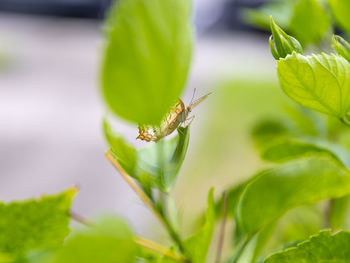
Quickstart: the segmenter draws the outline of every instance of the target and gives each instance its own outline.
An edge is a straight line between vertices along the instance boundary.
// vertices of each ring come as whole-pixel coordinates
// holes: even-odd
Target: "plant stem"
[[[174,226],[169,218],[168,209],[168,199],[169,197],[167,193],[159,193],[161,194],[160,199],[161,200],[160,213],[162,215],[164,222],[166,228],[174,242],[178,245],[180,252],[184,255],[186,255],[186,253],[182,240],[180,236],[176,230]]]
[[[141,246],[150,250],[152,250],[162,255],[167,256],[167,257],[180,262],[184,262],[184,258],[180,257],[168,248],[165,247],[161,245],[150,240],[149,240],[142,238],[134,238],[135,243],[136,243]]]
[[[190,262],[187,258],[182,240],[179,235],[175,230],[173,226],[168,219],[165,207],[166,200],[162,200],[162,205],[159,209],[154,203],[144,192],[138,185],[126,172],[109,152],[106,152],[105,155],[112,165],[117,169],[124,179],[140,198],[144,203],[158,218],[163,224],[172,239],[177,245],[180,251],[185,258],[183,262]]]
[[[218,245],[216,258],[215,262],[217,263],[220,263],[221,261],[221,257],[223,248],[225,232],[226,221],[227,209],[227,192],[224,192],[223,194],[223,198],[222,217],[222,221],[220,231],[220,233]]]
[[[106,152],[105,155],[107,158],[111,163],[118,171],[122,176],[123,178],[134,191],[140,198],[144,203],[159,219],[159,220],[163,221],[163,216],[161,215],[156,207],[153,202],[138,185],[126,172],[115,159],[109,152]]]
[[[70,215],[72,219],[86,226],[91,227],[96,226],[91,221],[71,210],[70,211]]]

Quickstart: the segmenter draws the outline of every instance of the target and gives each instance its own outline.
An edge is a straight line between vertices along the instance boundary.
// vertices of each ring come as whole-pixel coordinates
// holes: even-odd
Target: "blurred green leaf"
[[[349,33],[350,31],[350,20],[349,16],[350,10],[350,2],[347,0],[328,0],[332,13],[338,25],[343,29]]]
[[[33,250],[47,248],[56,248],[62,245],[64,240],[70,231],[69,226],[70,216],[69,212],[73,198],[77,191],[74,187],[60,194],[49,196],[45,196],[37,200],[31,200],[20,202],[0,203],[0,254],[11,254],[21,256],[29,250]]]
[[[279,60],[277,70],[282,88],[288,96],[300,104],[311,109],[340,118],[343,118],[350,108],[350,63],[340,56],[324,54],[308,56],[304,56],[294,53],[284,58]]]
[[[151,124],[158,125],[164,116],[178,99],[185,85],[190,64],[192,49],[192,28],[190,23],[191,7],[191,1],[185,0],[121,0],[116,2],[110,13],[107,25],[107,44],[104,57],[102,76],[102,86],[104,97],[110,109],[120,117],[138,124]]]
[[[315,0],[299,0],[299,1],[294,8],[293,14],[288,27],[293,34],[303,45],[311,44],[317,44],[321,41],[325,34],[331,30],[331,21],[330,17],[325,9],[319,1]]]
[[[118,262],[123,263],[134,263],[137,252],[137,247],[133,240],[132,234],[126,224],[122,221],[118,219],[109,219],[102,221],[97,225],[87,230],[83,230],[75,233],[68,240],[62,248],[58,251],[53,263],[74,263],[78,262],[91,263],[101,262],[106,263],[114,263]]]
[[[261,251],[255,255],[262,259],[274,252],[279,251],[283,246],[283,249],[296,245],[297,243],[306,239],[311,235],[318,232],[324,225],[324,211],[321,204],[313,204],[315,205],[302,206],[292,209],[285,214],[275,222],[264,227],[258,234],[257,240],[260,240],[256,247],[260,249],[255,251],[257,252]],[[272,231],[272,236],[266,236],[266,231]],[[262,240],[261,235],[268,237],[264,240]]]
[[[189,140],[189,125],[185,128],[181,127],[178,128],[178,134],[174,137],[168,140],[161,140],[156,143],[152,143],[138,150],[138,166],[142,174],[152,181],[154,180],[158,187],[165,192],[169,191],[174,184],[185,157],[187,151]]]
[[[264,248],[266,244],[271,237],[272,236],[277,224],[276,220],[275,222],[272,222],[264,227],[260,230],[256,237],[255,244],[255,246],[252,258],[252,262],[256,262],[257,259]]]
[[[350,62],[350,45],[346,40],[341,37],[337,35],[333,35],[332,40],[333,48],[336,50],[337,54],[343,57],[349,62]]]
[[[264,4],[261,8],[257,9],[247,8],[242,10],[242,17],[245,22],[252,25],[265,29],[269,29],[270,25],[270,15],[274,18],[281,27],[286,28],[288,25],[292,15],[293,11],[293,1],[287,0],[282,1],[274,1]]]
[[[104,122],[104,131],[107,141],[111,148],[109,150],[114,157],[128,174],[139,181],[145,188],[154,187],[166,192],[170,190],[174,184],[185,157],[189,142],[189,126],[184,128],[180,126],[177,130],[177,135],[169,139],[165,138],[155,143],[147,143],[147,145],[141,148],[137,149],[125,141],[123,137],[113,131],[106,120]]]
[[[252,132],[252,136],[254,140],[258,147],[263,147],[267,144],[272,140],[279,138],[288,134],[289,133],[289,129],[288,125],[284,122],[284,120],[269,118],[271,119],[265,119],[261,121],[258,122],[253,128]]]
[[[345,148],[339,145],[334,144],[324,141],[314,139],[310,139],[294,138],[285,137],[283,138],[275,139],[262,150],[261,157],[265,160],[275,162],[283,162],[305,156],[315,153],[325,153],[349,168],[350,168],[350,155],[349,151]]]
[[[320,155],[296,160],[289,162],[277,167],[261,172],[259,176],[247,186],[240,199],[237,209],[236,219],[239,227],[248,237],[252,237],[256,233],[262,228],[277,219],[290,209],[298,206],[315,203],[315,202],[329,198],[338,198],[350,193],[350,172],[331,158]]]
[[[294,135],[304,135],[309,136],[326,138],[327,136],[331,135],[329,129],[334,127],[329,127],[329,118],[333,118],[337,124],[340,123],[339,120],[333,117],[319,113],[295,103],[292,105],[284,105],[284,109],[288,116],[293,122],[292,126],[296,128]]]
[[[227,217],[234,217],[239,200],[240,197],[244,190],[246,186],[251,180],[246,180],[248,181],[243,182],[240,184],[233,187],[227,191]],[[215,203],[216,218],[218,219],[221,217],[223,208],[223,198],[222,196],[216,204]]]
[[[104,131],[105,137],[112,150],[111,153],[112,153],[114,157],[123,168],[130,176],[135,177],[135,171],[137,163],[137,153],[135,148],[127,143],[123,138],[121,135],[119,135],[115,134],[109,125],[106,119],[104,119]]]
[[[192,236],[185,240],[185,247],[193,263],[201,263],[205,262],[206,256],[211,242],[214,229],[215,219],[215,212],[214,199],[213,194],[214,190],[213,188],[209,191],[208,200],[208,207],[206,213],[206,220],[204,225]]]
[[[335,230],[340,229],[344,227],[345,220],[349,205],[350,197],[349,195],[336,199],[330,200],[331,204],[330,206],[329,217],[329,222],[332,229]]]
[[[350,233],[346,231],[342,231],[332,235],[329,230],[324,230],[326,231],[322,231],[317,235],[311,236],[310,239],[298,244],[297,246],[288,249],[274,254],[268,257],[264,262],[267,263],[289,263],[302,262],[306,263],[325,262],[348,262],[350,257]]]

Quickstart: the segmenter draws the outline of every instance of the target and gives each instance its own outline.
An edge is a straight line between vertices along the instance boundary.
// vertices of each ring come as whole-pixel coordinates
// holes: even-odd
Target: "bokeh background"
[[[103,17],[110,3],[103,0],[0,0],[0,198],[6,201],[27,199],[58,191],[76,184],[81,189],[74,203],[74,211],[88,218],[93,218],[103,214],[117,214],[127,219],[138,233],[151,238],[157,238],[164,234],[160,228],[152,228],[158,222],[143,206],[136,196],[104,157],[106,146],[102,132],[102,118],[105,112],[99,88],[100,61],[103,44]],[[244,8],[261,6],[266,1],[250,0],[196,0],[194,6],[194,22],[196,26],[196,44],[193,64],[184,99],[188,103],[195,87],[199,96],[209,91],[215,92],[194,111],[196,118],[192,125],[189,151],[176,186],[176,201],[181,213],[180,217],[183,222],[193,222],[205,207],[208,189],[214,185],[216,196],[220,196],[223,190],[251,175],[263,166],[249,134],[254,122],[272,114],[279,114],[284,100],[275,75],[275,62],[270,54],[268,42],[269,32],[257,29],[245,23]],[[117,126],[132,142],[137,135],[137,128],[120,121]]]

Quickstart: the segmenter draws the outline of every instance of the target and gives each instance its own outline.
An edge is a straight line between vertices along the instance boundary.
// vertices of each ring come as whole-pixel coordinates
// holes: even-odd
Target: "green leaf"
[[[233,187],[227,191],[227,217],[234,217],[239,200],[240,197],[244,190],[246,186],[250,181],[250,180],[245,181]],[[216,218],[218,219],[221,217],[223,208],[223,198],[222,196],[216,204],[215,203]]]
[[[292,15],[293,9],[292,1],[274,1],[272,2],[268,2],[258,9],[248,8],[244,8],[242,11],[242,19],[247,23],[251,25],[265,29],[269,29],[270,25],[270,16],[272,16],[283,29],[288,26],[290,20]]]
[[[340,118],[343,118],[350,108],[350,63],[342,57],[334,55],[323,54],[308,56],[304,56],[294,53],[284,58],[279,60],[277,70],[282,88],[287,95],[301,105],[320,112]]]
[[[137,153],[135,148],[131,145],[126,142],[121,135],[115,134],[112,129],[109,125],[106,119],[104,119],[104,131],[105,137],[112,150],[113,151],[110,151],[114,157],[123,168],[130,176],[135,177],[135,172],[137,161]]]
[[[213,188],[209,191],[208,200],[208,206],[206,214],[206,221],[204,225],[192,236],[185,240],[185,247],[193,263],[201,263],[205,262],[206,257],[212,238],[214,229],[215,219],[215,210],[213,194],[214,190]]]
[[[334,16],[337,23],[340,27],[349,33],[350,31],[350,20],[349,16],[350,10],[350,2],[347,0],[328,0],[333,16]]]
[[[74,233],[65,244],[62,249],[59,250],[53,263],[74,263],[78,262],[91,263],[101,262],[106,263],[114,263],[118,262],[129,263],[134,263],[137,251],[137,247],[133,240],[133,237],[129,229],[125,223],[118,219],[109,219],[101,222],[97,225],[87,230]]]
[[[348,61],[350,61],[350,45],[346,40],[341,37],[337,35],[333,35],[332,40],[333,48],[336,50],[337,54],[343,57]]]
[[[288,135],[290,132],[288,125],[284,122],[284,120],[269,118],[271,119],[265,119],[255,124],[252,130],[252,134],[251,134],[257,147],[259,148],[263,148],[273,140]]]
[[[326,231],[321,231],[318,235],[312,236],[311,235],[310,239],[298,244],[297,246],[288,249],[274,254],[268,257],[264,262],[267,263],[293,263],[297,262],[304,263],[315,263],[319,262],[325,263],[348,262],[350,257],[350,233],[346,231],[342,231],[332,235],[329,230],[324,230]]]
[[[325,153],[332,157],[340,163],[350,168],[350,154],[347,149],[339,145],[329,143],[329,142],[313,139],[309,139],[282,137],[284,138],[277,139],[271,142],[266,146],[262,152],[261,157],[265,160],[276,162],[284,162],[289,160],[316,153]]]
[[[290,21],[289,28],[298,40],[304,45],[312,43],[313,44],[318,44],[322,39],[326,33],[330,31],[331,25],[331,21],[329,16],[327,12],[323,7],[319,1],[315,0],[299,0],[294,9],[293,15]]]
[[[154,187],[166,192],[170,190],[174,184],[185,157],[189,142],[189,126],[184,128],[180,126],[177,130],[177,135],[169,139],[166,138],[161,140],[156,143],[149,143],[144,147],[137,149],[125,141],[123,137],[113,131],[107,121],[105,119],[104,126],[104,132],[108,143],[111,147],[109,151],[128,174],[139,181],[145,188]]]
[[[0,254],[11,254],[20,256],[30,250],[49,248],[56,248],[62,245],[64,240],[70,231],[69,226],[70,216],[69,212],[73,198],[77,191],[75,187],[57,195],[45,196],[37,200],[30,200],[22,202],[0,203]]]
[[[284,120],[274,119],[266,119],[257,123],[253,128],[252,132],[252,136],[254,140],[258,147],[263,147],[272,140],[286,135],[289,133],[289,127],[282,121]]]
[[[292,126],[294,126],[296,130],[291,132],[295,133],[292,135],[302,135],[311,136],[326,137],[330,135],[327,126],[328,118],[332,118],[330,116],[326,116],[307,108],[303,107],[298,104],[292,105],[284,105],[284,109],[288,116],[293,122]],[[338,124],[339,123],[338,119],[334,118]]]
[[[342,197],[350,192],[350,172],[337,162],[327,156],[320,155],[296,160],[284,164],[278,167],[263,171],[259,176],[246,187],[244,192],[241,197],[237,209],[236,219],[240,229],[249,237],[251,237],[262,228],[280,217],[287,211],[295,207],[314,203],[325,199]]]
[[[183,90],[189,70],[192,50],[192,28],[190,22],[191,9],[189,0],[122,0],[116,2],[110,13],[107,25],[107,43],[104,58],[102,76],[102,88],[104,97],[110,109],[118,116],[132,122],[139,124],[150,124],[157,125],[177,100]]]
[[[331,228],[335,230],[343,228],[344,226],[345,221],[349,206],[350,196],[349,195],[336,199],[334,199],[330,200],[331,204],[329,214],[329,220]]]
[[[138,163],[139,173],[143,180],[149,180],[155,183],[161,190],[165,192],[169,191],[175,182],[187,151],[189,140],[189,126],[185,127],[187,128],[179,127],[177,136],[174,137],[168,140],[161,140],[156,143],[149,144],[145,147],[138,150]]]

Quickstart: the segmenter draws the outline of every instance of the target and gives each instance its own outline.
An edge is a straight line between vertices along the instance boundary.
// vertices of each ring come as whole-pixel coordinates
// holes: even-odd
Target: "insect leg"
[[[190,125],[194,119],[195,117],[195,115],[192,115],[192,116],[186,119],[185,122],[187,122],[186,126]]]

